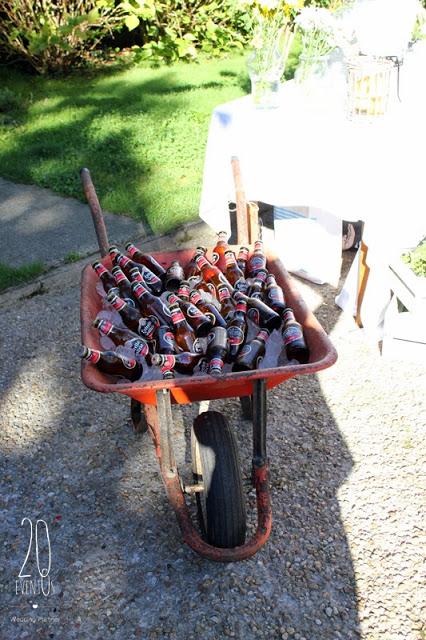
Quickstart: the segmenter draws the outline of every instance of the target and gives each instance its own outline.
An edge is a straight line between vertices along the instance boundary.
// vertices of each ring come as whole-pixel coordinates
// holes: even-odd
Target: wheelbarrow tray
[[[310,351],[310,361],[305,364],[294,364],[245,372],[227,373],[218,379],[207,375],[182,377],[170,380],[156,380],[113,383],[111,377],[101,372],[92,364],[82,361],[82,380],[86,386],[99,392],[108,393],[114,392],[124,394],[143,404],[156,405],[156,392],[162,389],[169,389],[172,403],[185,404],[196,401],[248,396],[253,392],[253,380],[264,379],[268,390],[293,377],[302,374],[310,374],[329,367],[337,360],[337,353],[322,327],[308,308],[298,291],[294,282],[277,256],[270,251],[266,251],[268,270],[275,275],[278,284],[282,287],[288,305],[294,310],[297,320],[302,324],[306,341]],[[80,310],[82,342],[90,348],[100,349],[100,335],[91,323],[102,308],[102,301],[96,290],[98,278],[91,265],[87,265],[82,273]],[[193,248],[175,251],[152,253],[153,257],[166,268],[172,260],[178,260],[184,267],[188,264],[194,252]],[[109,256],[102,259],[104,265],[111,270],[111,261]],[[239,247],[234,245],[231,249],[237,252]]]

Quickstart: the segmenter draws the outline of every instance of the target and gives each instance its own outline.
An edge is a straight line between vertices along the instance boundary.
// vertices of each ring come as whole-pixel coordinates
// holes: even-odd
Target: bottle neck
[[[120,311],[124,309],[128,306],[125,301],[120,298],[116,295],[115,294],[107,299],[109,300],[109,301],[112,306],[118,311]]]

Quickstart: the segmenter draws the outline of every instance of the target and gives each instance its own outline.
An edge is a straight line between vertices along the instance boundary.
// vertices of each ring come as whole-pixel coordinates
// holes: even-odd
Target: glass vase
[[[302,88],[304,92],[308,94],[316,89],[324,79],[328,68],[329,56],[327,55],[322,56],[305,54],[300,54],[299,63],[294,76],[295,82],[298,86]]]
[[[251,92],[253,103],[256,108],[263,109],[277,108],[279,105],[279,96],[280,82],[284,69],[284,64],[283,57],[276,48],[271,51],[258,50],[256,49],[249,55],[247,63],[248,71],[251,83]]]

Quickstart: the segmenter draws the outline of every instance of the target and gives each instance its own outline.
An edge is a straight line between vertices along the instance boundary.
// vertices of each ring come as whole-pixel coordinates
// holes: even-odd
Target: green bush
[[[403,261],[408,264],[408,265],[416,275],[426,277],[426,239],[424,239],[418,246],[409,253],[402,256]]]
[[[195,59],[200,51],[214,56],[237,48],[243,48],[250,28],[250,17],[238,9],[234,0],[214,0],[207,2],[200,0],[188,0],[184,2],[177,0],[164,0],[160,1],[146,0],[131,0],[121,3],[121,8],[128,13],[125,23],[129,30],[140,28],[143,44],[139,52],[141,57],[156,62],[172,62],[182,59]]]
[[[65,71],[72,66],[80,65],[105,36],[122,27],[126,14],[121,5],[115,6],[114,0],[1,0],[0,5],[0,52],[10,58],[24,60],[39,73]]]

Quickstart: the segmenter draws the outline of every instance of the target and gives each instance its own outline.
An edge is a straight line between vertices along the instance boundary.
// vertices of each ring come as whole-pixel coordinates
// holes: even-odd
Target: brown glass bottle
[[[242,272],[244,277],[246,277],[246,270],[249,253],[249,248],[244,246],[240,247],[239,252],[237,258],[237,264],[240,269]]]
[[[273,310],[260,299],[246,296],[240,292],[235,292],[233,297],[236,302],[240,300],[245,300],[248,308],[247,317],[249,318],[259,326],[270,331],[277,329],[281,326],[282,322],[280,315]]]
[[[229,290],[232,293],[234,289],[227,279],[225,275],[221,272],[219,268],[215,266],[210,264],[208,260],[203,255],[199,255],[196,259],[196,263],[201,272],[203,278],[207,283],[211,282],[217,288],[221,285],[225,285]]]
[[[225,328],[227,325],[224,319],[214,304],[204,301],[201,295],[198,290],[193,290],[190,294],[190,301],[194,304],[201,310],[203,314],[211,320],[213,326],[221,326]]]
[[[156,336],[154,349],[156,353],[170,355],[178,352],[178,348],[175,339],[175,337],[169,326],[160,326],[157,331]]]
[[[110,291],[107,297],[108,301],[119,313],[125,325],[132,331],[148,340],[152,340],[158,325],[158,321],[155,321],[151,318],[144,318],[138,309],[131,307],[114,292]]]
[[[248,290],[247,295],[254,298],[263,299],[263,294],[267,276],[268,275],[266,270],[260,269],[256,274],[251,280],[251,284]]]
[[[132,294],[131,284],[120,267],[117,265],[113,267],[112,272],[118,287],[120,297],[125,300],[128,305],[135,307],[136,304]]]
[[[165,285],[165,289],[169,291],[177,291],[179,287],[181,282],[185,279],[185,274],[183,269],[178,260],[173,260],[168,268],[166,272],[164,281]]]
[[[303,365],[309,361],[309,351],[304,338],[302,325],[296,321],[293,310],[291,308],[287,307],[282,314],[284,325],[282,333],[287,359],[290,360],[294,359]]]
[[[114,263],[119,266],[131,280],[131,272],[136,268],[140,273],[144,282],[149,288],[149,290],[158,295],[161,293],[163,287],[161,279],[157,276],[149,269],[143,265],[135,262],[122,254],[114,246],[109,250]]]
[[[210,318],[204,315],[200,309],[190,302],[179,298],[178,301],[179,306],[183,313],[187,321],[195,333],[197,337],[205,337],[213,326]],[[167,298],[168,304],[172,305],[177,302],[173,293],[171,293]]]
[[[212,257],[211,261],[213,265],[217,266],[223,273],[226,268],[225,252],[229,250],[228,239],[229,234],[225,231],[221,231],[216,235],[218,235],[218,239],[212,253]]]
[[[134,262],[141,264],[148,268],[150,270],[158,277],[162,280],[164,279],[165,271],[163,267],[154,257],[149,254],[145,254],[141,251],[133,244],[130,242],[125,245],[126,250]]]
[[[224,319],[227,324],[234,313],[235,307],[232,301],[230,293],[226,286],[220,285],[217,289],[218,294],[218,298],[221,305],[221,314]]]
[[[254,244],[254,249],[253,253],[249,259],[247,265],[247,272],[249,277],[254,277],[258,271],[266,269],[266,257],[264,253],[263,244],[262,240],[257,240]]]
[[[247,313],[247,305],[244,300],[240,300],[237,304],[233,315],[227,329],[227,333],[229,349],[227,357],[227,361],[230,362],[234,361],[238,355],[244,343],[247,331],[247,321],[246,317]]]
[[[93,322],[93,326],[97,328],[101,334],[107,336],[118,346],[124,346],[130,349],[140,358],[146,358],[149,354],[149,347],[147,341],[137,334],[127,328],[119,328],[109,321],[96,318]]]
[[[229,282],[235,289],[240,290],[241,284],[245,283],[244,273],[239,267],[236,260],[235,255],[233,251],[226,251],[225,254],[226,271],[225,274]]]
[[[152,365],[161,367],[162,370],[174,370],[180,373],[187,374],[192,374],[195,367],[198,363],[202,355],[189,352],[183,352],[175,355],[168,355],[154,354],[152,357]]]
[[[222,327],[214,327],[208,337],[207,357],[209,362],[208,367],[208,373],[213,376],[219,376],[223,375],[224,363],[228,352],[227,331]]]
[[[265,296],[265,300],[268,305],[275,311],[279,313],[286,308],[286,303],[283,291],[282,289],[276,282],[275,276],[272,274],[268,274],[266,281]]]
[[[92,267],[98,276],[107,295],[110,290],[115,290],[118,292],[117,284],[113,275],[103,266],[101,262],[95,261],[92,265]]]
[[[111,351],[104,351],[104,352],[89,348],[83,345],[80,349],[80,357],[93,364],[101,371],[110,375],[114,375],[127,378],[132,381],[139,379],[143,372],[142,364],[135,359],[129,358]]]
[[[137,303],[144,316],[156,319],[157,326],[163,325],[167,325],[171,326],[171,318],[167,306],[163,303],[161,299],[153,295],[144,285],[139,282],[134,282],[132,285],[132,290],[135,297],[136,297]]]
[[[195,252],[187,266],[185,270],[186,280],[193,286],[201,280],[201,275],[199,270],[196,264],[196,257],[199,255],[205,255],[208,249],[204,247],[197,247]]]
[[[181,309],[180,310],[179,304],[175,303],[170,306],[169,308],[174,331],[176,344],[185,352],[193,352],[195,336],[192,329],[186,320]]]
[[[266,343],[269,337],[270,333],[267,329],[261,329],[255,337],[255,338],[243,346],[232,368],[233,372],[254,370],[258,368],[264,356],[266,348]]]

